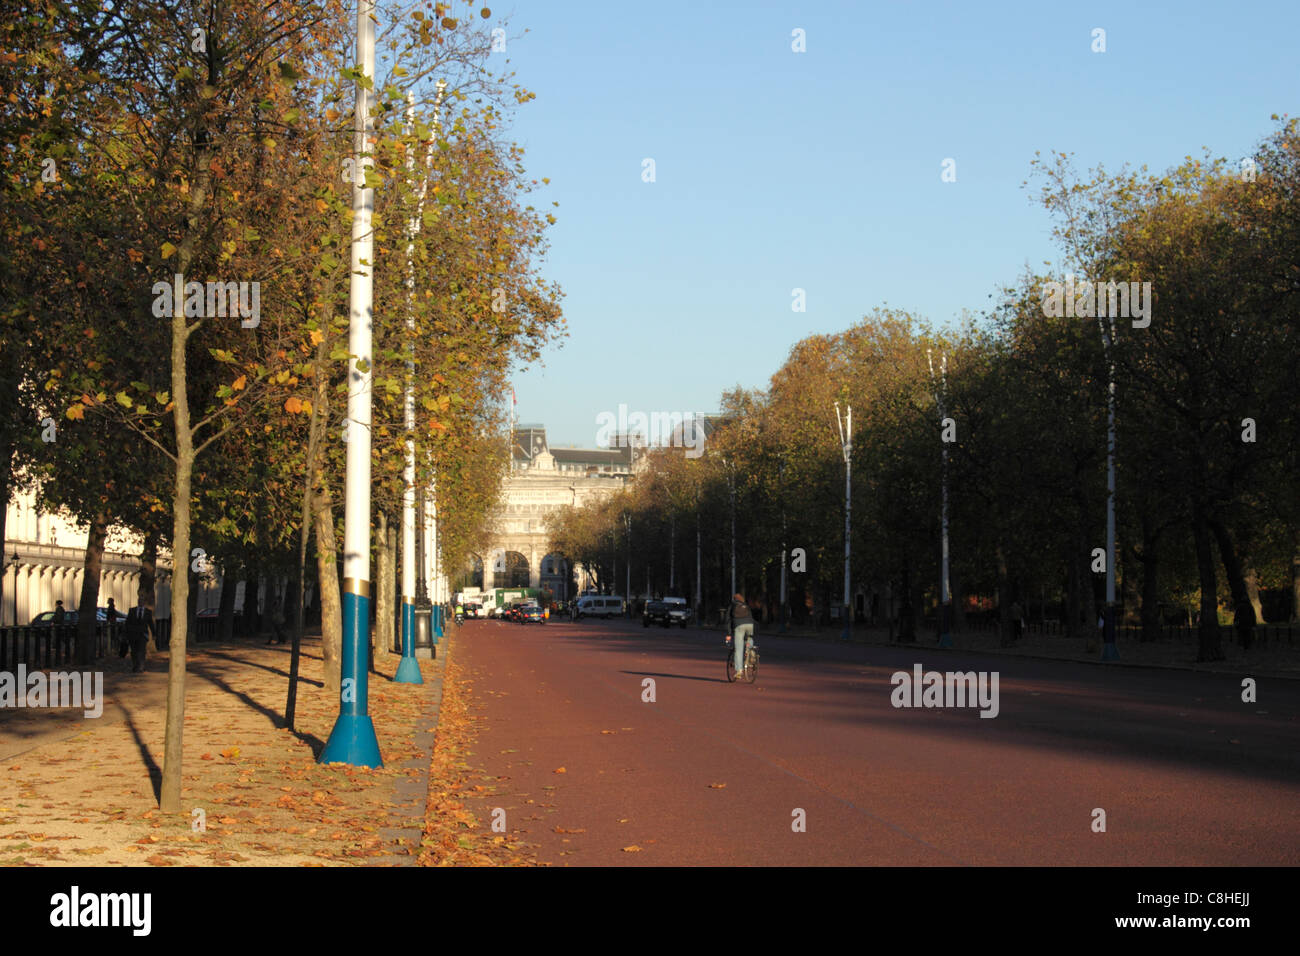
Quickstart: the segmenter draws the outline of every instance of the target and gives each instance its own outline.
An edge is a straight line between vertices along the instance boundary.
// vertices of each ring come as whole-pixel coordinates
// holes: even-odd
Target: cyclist
[[[754,621],[751,613],[745,602],[742,594],[735,593],[727,613],[727,642],[732,643],[736,675],[744,673],[744,660],[746,641],[753,642]]]

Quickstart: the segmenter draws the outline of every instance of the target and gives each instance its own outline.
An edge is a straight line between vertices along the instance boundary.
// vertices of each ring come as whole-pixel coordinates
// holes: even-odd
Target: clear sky
[[[514,378],[520,421],[545,423],[551,443],[594,446],[600,412],[712,412],[725,387],[763,387],[801,337],[845,329],[879,304],[906,309],[940,327],[988,305],[995,290],[1056,256],[1047,215],[1023,186],[1036,150],[1073,152],[1080,172],[1099,163],[1167,169],[1203,148],[1238,161],[1275,128],[1269,115],[1296,112],[1300,58],[1300,0],[1236,5],[1199,0],[1092,2],[932,2],[925,0],[796,3],[662,2],[653,3],[517,0],[492,9],[511,18],[507,56],[519,82],[538,96],[517,110],[513,137],[526,147],[528,175],[552,181],[532,201],[558,217],[543,275],[562,284],[570,337]],[[1105,29],[1105,53],[1093,53],[1093,28]],[[806,291],[806,312],[791,310],[795,288]],[[806,53],[792,52],[793,30],[804,30]],[[955,160],[956,182],[942,182],[943,162]],[[642,180],[646,158],[654,160],[654,183]]]

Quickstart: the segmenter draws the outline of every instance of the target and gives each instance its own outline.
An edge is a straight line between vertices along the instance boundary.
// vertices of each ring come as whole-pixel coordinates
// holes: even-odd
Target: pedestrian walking
[[[116,628],[119,618],[124,617],[115,607],[115,600],[111,597],[107,599],[106,618],[109,629],[109,634],[117,636],[119,657],[124,659],[129,652],[129,648],[124,631],[117,633]]]
[[[66,619],[66,615],[62,600],[57,600],[55,610],[53,614],[52,621],[53,626],[57,627],[64,626]]]
[[[286,623],[286,617],[284,611],[284,601],[276,602],[275,607],[271,615],[271,620],[273,631],[273,635],[267,642],[268,645],[272,643],[281,644],[285,643],[285,637],[283,629]]]
[[[137,605],[128,612],[125,625],[126,641],[129,644],[132,658],[133,672],[142,672],[147,658],[148,640],[152,636],[156,643],[157,638],[152,610],[145,605],[145,594],[138,595]]]

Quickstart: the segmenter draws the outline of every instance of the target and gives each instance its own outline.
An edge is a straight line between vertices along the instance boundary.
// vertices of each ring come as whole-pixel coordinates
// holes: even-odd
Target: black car
[[[30,626],[39,627],[48,627],[53,626],[55,611],[46,611],[35,616],[32,620]],[[64,625],[74,625],[78,623],[78,612],[75,610],[64,610]]]
[[[643,613],[643,627],[649,627],[651,623],[657,623],[666,628],[671,626],[673,622],[671,614],[672,608],[669,604],[661,601],[648,601],[645,606]]]

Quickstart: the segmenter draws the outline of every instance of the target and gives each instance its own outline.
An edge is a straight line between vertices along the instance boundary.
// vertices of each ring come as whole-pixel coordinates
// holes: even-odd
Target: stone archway
[[[518,551],[498,551],[494,557],[493,566],[493,588],[521,588],[529,586],[529,563],[526,557]]]

